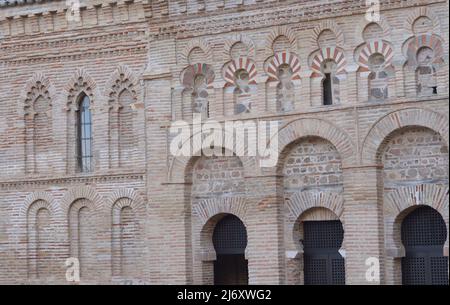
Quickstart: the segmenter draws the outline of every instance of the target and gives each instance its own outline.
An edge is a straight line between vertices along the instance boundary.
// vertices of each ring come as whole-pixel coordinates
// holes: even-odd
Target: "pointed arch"
[[[66,150],[66,173],[73,173],[84,170],[80,166],[80,138],[78,136],[80,119],[79,114],[81,102],[86,96],[89,102],[89,107],[84,109],[89,114],[95,113],[95,108],[102,108],[104,101],[96,83],[86,70],[82,69],[77,69],[65,86],[61,95],[62,102],[65,106],[66,114]],[[89,140],[92,142],[90,147],[93,152],[92,148],[95,143],[92,131],[96,129],[95,119],[90,117],[91,121],[92,129],[89,129],[91,136]],[[90,171],[95,168],[95,159],[90,156],[89,158],[93,162],[89,166]]]
[[[105,86],[105,95],[108,99],[108,102],[110,105],[117,101],[119,96],[124,90],[128,90],[133,96],[134,103],[141,101],[141,89],[137,75],[126,65],[120,65],[112,74],[107,82]]]
[[[67,110],[69,111],[73,110],[78,111],[78,100],[81,95],[84,94],[89,97],[90,101],[94,104],[98,104],[101,95],[98,88],[96,83],[86,70],[82,69],[77,69],[73,75],[64,88],[62,95],[67,98],[66,103]]]
[[[139,83],[138,77],[127,65],[120,65],[113,73],[106,84],[105,95],[108,101],[108,135],[110,159],[110,166],[115,167],[119,167],[133,165],[137,154],[135,147],[138,137],[138,132],[135,120],[135,109],[139,108],[138,104],[143,104],[142,97],[141,87]]]
[[[33,103],[40,95],[47,101],[50,107],[51,107],[56,99],[57,95],[56,90],[49,78],[42,73],[35,73],[32,77],[28,79],[22,91],[21,90],[20,103],[17,104],[21,106],[18,111],[21,116],[32,115],[33,113]]]
[[[22,92],[19,113],[23,116],[24,124],[24,129],[25,171],[28,173],[40,173],[45,172],[49,169],[50,155],[48,148],[53,144],[53,124],[52,107],[56,95],[54,87],[46,76],[41,73],[36,73],[28,80]]]

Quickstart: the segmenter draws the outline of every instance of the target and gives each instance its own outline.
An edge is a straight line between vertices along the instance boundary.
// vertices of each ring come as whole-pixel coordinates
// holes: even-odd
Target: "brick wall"
[[[141,0],[123,2],[83,0],[80,23],[66,20],[64,0],[0,8],[0,217],[0,283],[65,283],[65,260],[72,255],[80,258],[83,283],[212,284],[215,253],[211,240],[214,226],[225,214],[234,214],[244,222],[248,236],[249,284],[303,284],[301,222],[307,220],[341,219],[345,232],[346,283],[369,284],[365,279],[367,257],[380,258],[381,283],[401,283],[399,260],[404,254],[398,232],[402,218],[416,205],[429,205],[439,211],[448,225],[448,165],[448,1],[395,0],[381,2],[381,20],[375,24],[364,19],[366,8],[363,1],[344,0],[332,2],[284,0],[147,1]],[[191,106],[208,103],[208,116],[220,122],[264,120],[278,121],[279,158],[277,168],[262,169],[252,157],[173,157],[168,151],[170,122],[182,119],[191,124],[192,112],[202,112]],[[93,173],[81,173],[77,170],[75,150],[77,101],[82,93],[90,97],[93,122]],[[326,62],[333,62],[335,104],[324,107],[322,86]],[[417,77],[417,69],[426,64],[433,75]],[[236,70],[247,72],[248,81],[236,80]],[[430,48],[432,52],[424,62],[419,53]],[[373,63],[374,54],[384,59]],[[448,240],[443,251],[448,257]],[[372,90],[382,88],[382,96]]]

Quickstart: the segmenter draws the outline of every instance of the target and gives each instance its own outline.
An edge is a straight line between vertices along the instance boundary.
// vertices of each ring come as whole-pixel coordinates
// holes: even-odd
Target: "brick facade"
[[[244,255],[248,261],[249,284],[303,284],[302,222],[310,220],[341,220],[345,233],[343,245],[347,284],[372,284],[366,280],[366,260],[372,256],[380,260],[381,284],[401,284],[400,259],[406,255],[400,236],[401,221],[418,205],[431,206],[441,214],[448,228],[448,151],[449,143],[448,90],[448,0],[382,0],[380,21],[368,22],[365,1],[227,0],[151,0],[113,1],[81,0],[80,21],[70,21],[66,15],[66,1],[28,1],[24,4],[0,0],[0,221],[0,283],[66,283],[66,258],[78,256],[81,266],[81,283],[213,284],[216,255],[212,241],[214,227],[227,213],[239,217],[247,228],[248,245]],[[279,157],[276,168],[261,168],[255,157],[177,157],[170,155],[170,123],[182,119],[191,125],[194,112],[218,121],[278,121],[279,129],[277,133]],[[93,126],[93,165],[91,173],[82,173],[77,168],[76,125],[79,97],[83,94],[90,98]],[[329,73],[333,95],[332,105],[323,105],[325,76]],[[448,238],[443,253],[448,257]]]

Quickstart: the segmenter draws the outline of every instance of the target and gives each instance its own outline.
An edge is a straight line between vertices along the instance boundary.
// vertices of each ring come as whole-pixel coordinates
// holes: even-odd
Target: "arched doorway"
[[[447,237],[447,230],[445,222],[441,215],[437,211],[430,207],[424,206],[416,209],[407,216],[402,223],[401,232],[402,242],[406,251],[406,255],[402,260],[402,277],[404,285],[449,285],[448,274],[448,257],[443,257],[443,250]]]
[[[214,230],[213,237],[213,243],[217,255],[217,259],[214,264],[214,285],[248,285],[248,263],[245,257],[245,250],[247,246],[247,232],[245,226],[239,218],[233,215],[227,215],[218,222]]]
[[[307,221],[303,222],[303,230],[304,238],[303,242],[304,250],[304,277],[305,285],[345,285],[345,261],[339,251],[342,246],[344,238],[344,232],[342,223],[338,220],[331,220],[329,221]]]

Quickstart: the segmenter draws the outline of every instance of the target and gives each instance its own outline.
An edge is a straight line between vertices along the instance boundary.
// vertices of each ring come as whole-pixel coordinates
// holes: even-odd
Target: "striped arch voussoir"
[[[379,54],[383,55],[385,60],[384,67],[387,67],[391,65],[394,56],[394,52],[390,44],[382,40],[374,41],[365,44],[365,45],[361,50],[358,57],[358,63],[360,67],[364,69],[369,70],[369,58],[375,54]]]
[[[420,49],[424,47],[427,47],[433,50],[434,56],[432,62],[435,64],[439,64],[443,61],[444,51],[443,43],[440,37],[436,35],[424,34],[425,35],[416,36],[410,39],[407,46],[406,52],[406,56],[408,59],[407,66],[414,67],[418,65],[417,60],[417,54]]]
[[[300,80],[300,71],[301,69],[299,57],[293,53],[285,51],[286,52],[281,52],[274,55],[269,61],[267,68],[267,73],[269,77],[269,81],[275,81],[279,80],[278,77],[278,68],[282,65],[287,64],[292,70],[293,75],[291,80]]]
[[[328,47],[317,51],[315,55],[312,60],[311,67],[313,71],[313,77],[318,77],[322,76],[322,63],[328,60],[332,60],[336,62],[337,66],[336,70],[336,74],[341,74],[345,73],[346,63],[346,59],[344,54],[342,50],[338,48],[334,47]]]
[[[198,64],[191,65],[186,68],[182,73],[181,77],[181,81],[184,87],[187,88],[193,88],[194,86],[195,77],[198,75],[204,75],[208,88],[212,88],[212,85],[214,81],[215,77],[214,71],[212,66],[207,64],[198,63]]]
[[[248,58],[243,57],[236,60],[233,60],[226,65],[224,71],[224,78],[228,86],[236,86],[235,77],[235,72],[239,70],[246,70],[249,75],[249,85],[256,85],[256,77],[257,73],[256,66],[254,62]]]

